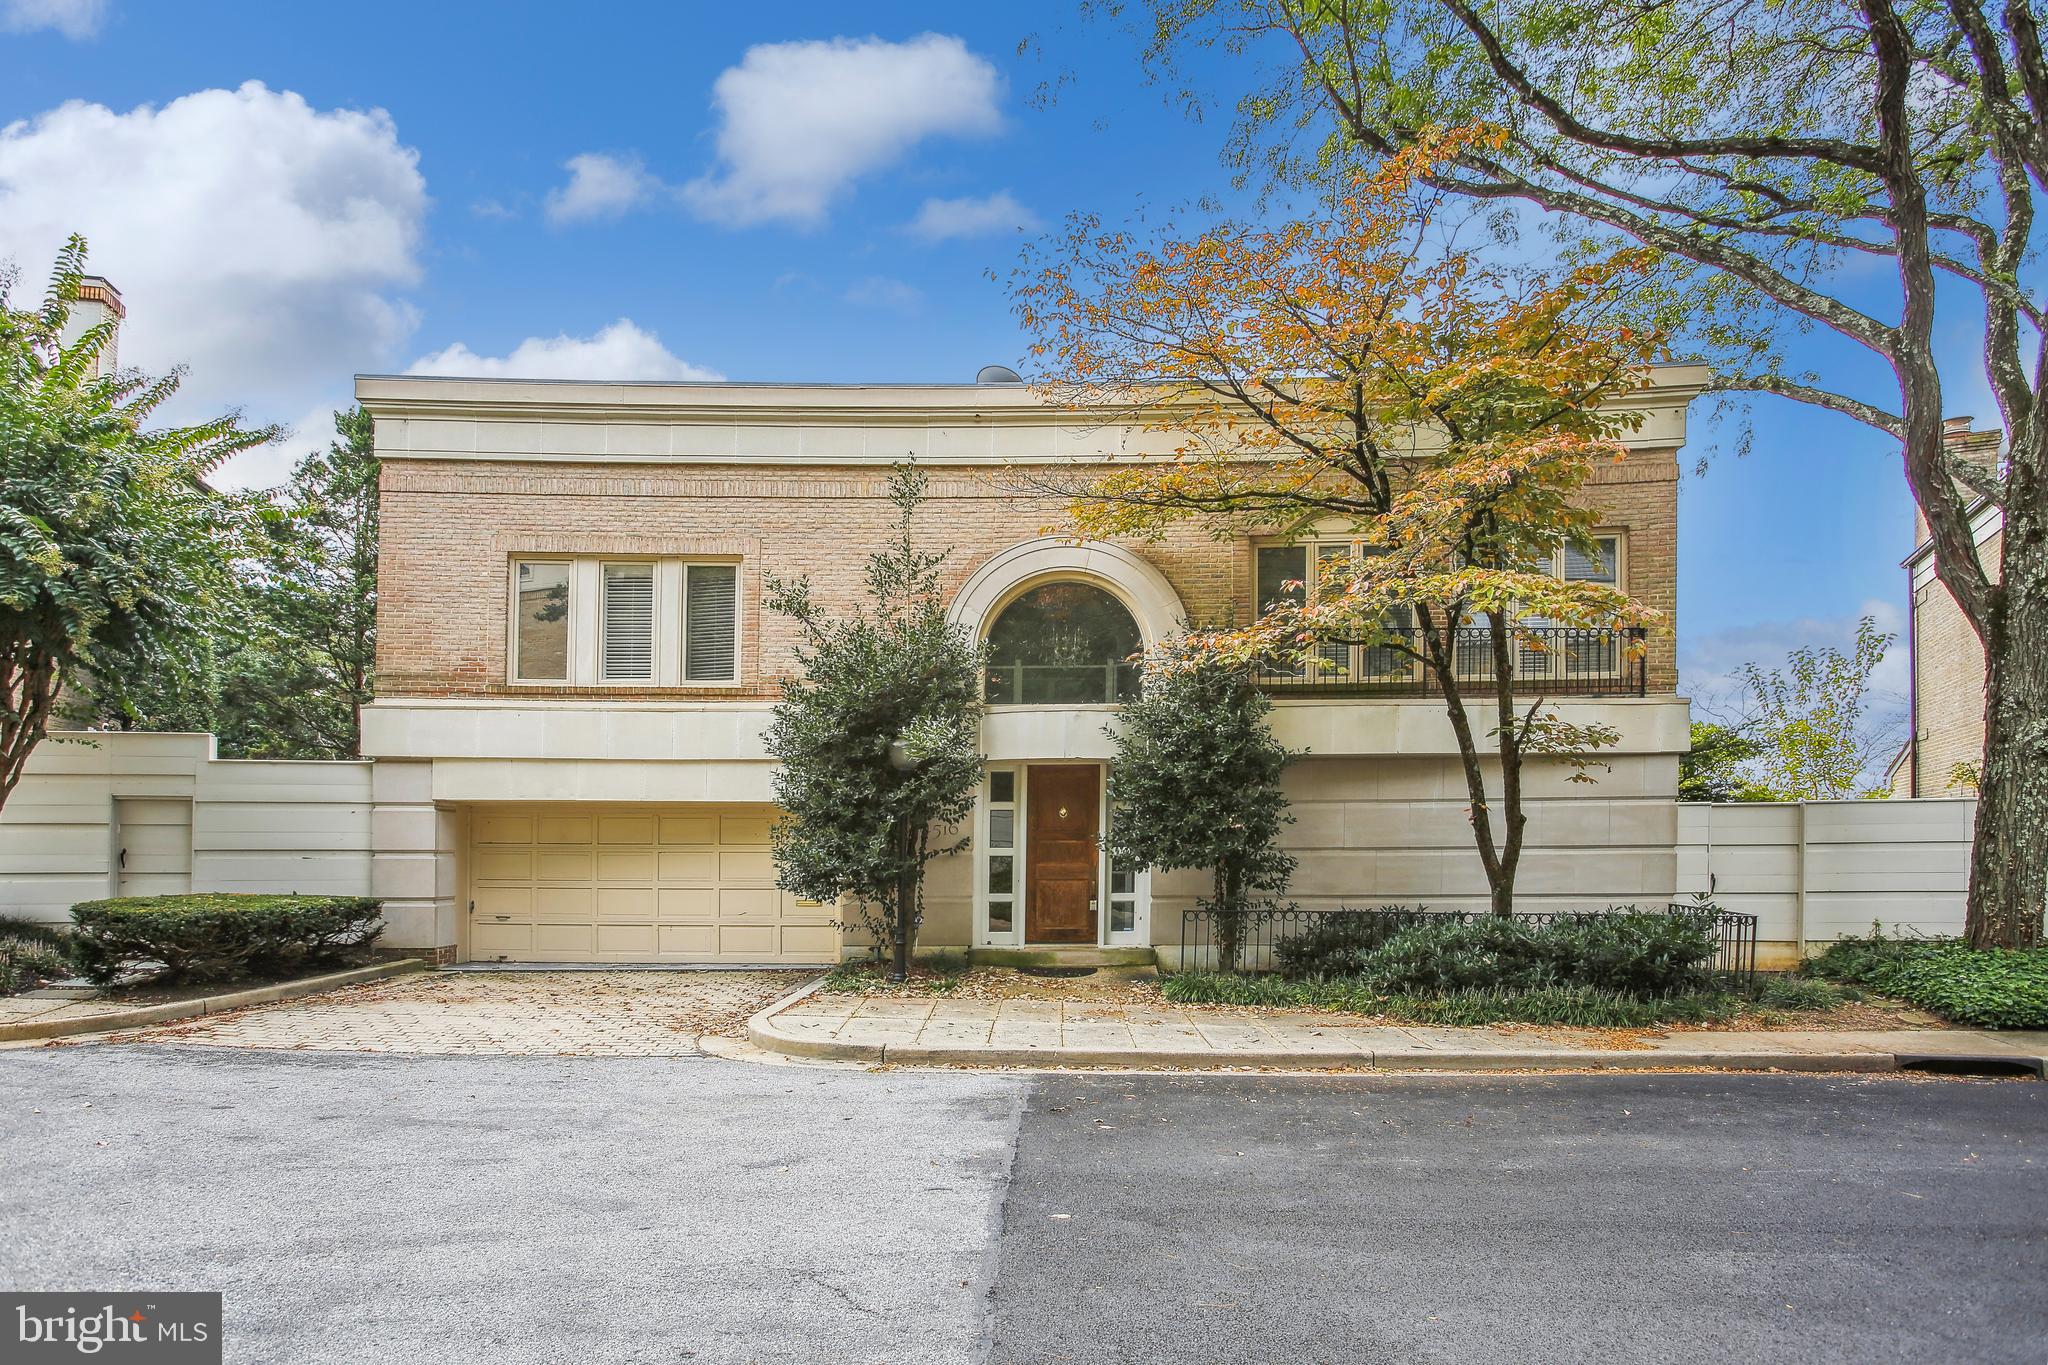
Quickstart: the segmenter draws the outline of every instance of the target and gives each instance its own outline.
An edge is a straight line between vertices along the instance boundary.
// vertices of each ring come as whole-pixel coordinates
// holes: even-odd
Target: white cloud
[[[715,381],[724,378],[719,372],[684,361],[669,352],[655,335],[623,317],[589,337],[528,337],[504,357],[483,357],[461,342],[417,360],[407,372],[414,374],[470,377],[596,380]]]
[[[75,41],[95,37],[104,21],[106,12],[106,0],[0,0],[0,31],[26,32],[52,28]]]
[[[984,197],[927,198],[905,230],[928,243],[1019,230],[1034,230],[1042,224],[1038,216],[1015,199],[1009,190],[1003,190]]]
[[[544,207],[548,220],[556,225],[617,217],[645,203],[665,190],[660,181],[647,173],[638,158],[596,153],[581,153],[563,164],[570,173],[569,183],[548,193]]]
[[[880,308],[903,312],[912,312],[923,302],[922,292],[905,281],[885,276],[876,275],[862,278],[849,287],[842,296],[844,301],[862,307]]]
[[[681,188],[682,199],[701,217],[735,226],[774,221],[812,227],[823,221],[831,204],[864,175],[886,168],[926,138],[987,136],[1001,129],[1001,78],[993,65],[970,51],[959,37],[926,33],[899,44],[873,37],[756,45],[748,50],[739,65],[724,70],[713,86],[718,168]]]
[[[469,208],[472,215],[478,218],[493,221],[509,221],[518,218],[518,211],[495,198],[486,197],[473,201]]]
[[[414,150],[400,144],[391,118],[382,111],[314,110],[299,96],[251,82],[235,90],[208,90],[123,113],[75,101],[0,129],[0,259],[12,259],[23,272],[22,289],[38,293],[65,235],[82,231],[90,242],[89,269],[114,281],[128,308],[121,344],[122,361],[158,373],[184,363],[190,374],[165,418],[190,421],[240,406],[255,420],[288,419],[321,403],[344,401],[351,373],[388,367],[416,324],[416,311],[395,291],[419,279],[418,246],[428,199]],[[223,482],[257,482],[283,458],[268,450],[239,458]]]
[[[1873,713],[1888,714],[1905,708],[1908,684],[1908,658],[1903,610],[1898,603],[1872,598],[1853,616],[1832,619],[1814,618],[1763,621],[1682,641],[1678,656],[1683,691],[1694,699],[1698,719],[1727,718],[1741,712],[1744,690],[1737,674],[1744,664],[1753,663],[1765,671],[1783,668],[1788,652],[1801,647],[1826,646],[1850,653],[1860,618],[1872,616],[1878,629],[1898,636],[1872,674],[1871,705]]]

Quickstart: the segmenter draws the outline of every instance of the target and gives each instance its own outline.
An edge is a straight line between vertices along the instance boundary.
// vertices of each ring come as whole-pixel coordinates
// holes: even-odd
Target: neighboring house
[[[779,891],[769,853],[772,768],[761,739],[782,678],[794,668],[792,624],[762,610],[763,574],[810,575],[827,606],[850,606],[893,513],[883,496],[889,464],[914,459],[932,476],[921,535],[947,547],[951,616],[994,648],[984,740],[989,770],[972,822],[972,850],[932,866],[921,946],[1173,946],[1206,879],[1112,867],[1100,853],[1109,724],[1132,678],[1125,656],[1190,621],[1244,620],[1286,580],[1314,580],[1318,545],[1213,540],[1192,526],[1154,543],[1077,543],[1044,532],[1063,520],[1058,501],[1019,490],[1014,468],[1169,453],[1165,436],[1079,420],[1015,385],[853,386],[544,382],[365,376],[356,383],[383,463],[378,698],[364,713],[364,752],[375,759],[374,889],[387,900],[388,942],[450,959],[820,962],[843,951],[835,910]],[[1309,753],[1288,772],[1300,904],[1480,906],[1486,899],[1449,723],[1418,677],[1377,652],[1336,650],[1329,674],[1271,680],[1278,734]],[[1689,734],[1668,628],[1633,662],[1623,638],[1588,632],[1525,660],[1568,718],[1612,723],[1622,739],[1593,787],[1539,761],[1519,899],[1528,909],[1664,901],[1675,887],[1676,771]],[[1602,466],[1587,493],[1602,515],[1603,563],[1563,556],[1558,573],[1613,576],[1673,622],[1678,451],[1704,368],[1668,367],[1645,393],[1626,459]],[[1089,884],[1090,914],[1078,930],[1041,919],[1038,892],[1079,876]]]
[[[1915,508],[1915,549],[1904,561],[1910,599],[1907,639],[1909,656],[1909,734],[1889,773],[1892,795],[1912,797],[1973,794],[1984,747],[1985,654],[1981,641],[1946,586],[1935,575],[1936,560],[1925,515]],[[2001,431],[1972,431],[1970,417],[1948,419],[1943,436],[1951,454],[1994,469],[2002,451]],[[1987,499],[1977,498],[1969,513],[1979,558],[1996,577],[2002,545],[2003,511]]]

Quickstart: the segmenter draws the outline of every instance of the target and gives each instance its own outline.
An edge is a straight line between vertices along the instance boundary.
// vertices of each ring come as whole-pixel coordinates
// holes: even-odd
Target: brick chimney
[[[1993,429],[1973,431],[1973,418],[1967,416],[1945,418],[1943,425],[1943,440],[1945,452],[1952,458],[1964,461],[1997,474],[2003,443],[2003,432]],[[1914,544],[1916,548],[1928,541],[1930,530],[1925,514],[1915,503]],[[1965,502],[1974,502],[1977,494],[1965,489]]]
[[[117,324],[116,339],[103,350],[95,369],[96,374],[108,374],[118,368],[118,325],[125,317],[125,308],[119,292],[109,280],[102,276],[91,275],[82,277],[78,302],[72,307],[62,339],[67,346],[89,329],[110,320]]]

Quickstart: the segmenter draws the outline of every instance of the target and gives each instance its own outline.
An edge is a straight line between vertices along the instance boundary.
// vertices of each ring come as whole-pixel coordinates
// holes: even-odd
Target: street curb
[[[324,992],[332,989],[427,969],[427,964],[419,959],[402,959],[344,971],[192,1000],[64,1019],[0,1025],[0,1043],[43,1039],[113,1031],[187,1019]]]
[[[1194,1051],[1153,1052],[1132,1050],[948,1048],[796,1039],[750,1030],[750,1040],[769,1051],[816,1060],[856,1061],[877,1065],[1006,1069],[1023,1068],[1149,1070],[1195,1072],[1250,1070],[1391,1072],[1395,1071],[1666,1070],[1870,1073],[1897,1070],[1897,1058],[1891,1053],[1764,1053],[1730,1054],[1656,1051],[1600,1052],[1545,1050],[1518,1052],[1445,1050],[1396,1054],[1264,1051],[1222,1054]]]
[[[1199,1072],[1254,1070],[1385,1072],[1618,1071],[1675,1070],[1733,1072],[1875,1073],[1899,1071],[1901,1054],[1883,1050],[1726,1052],[1702,1049],[1640,1049],[1599,1051],[1557,1048],[1458,1050],[1447,1049],[1376,1053],[1327,1050],[1222,1053],[1191,1049],[1004,1048],[931,1046],[791,1037],[772,1028],[771,1016],[818,991],[822,981],[770,1005],[749,1019],[746,1036],[757,1048],[791,1057],[879,1065],[994,1069],[1100,1069]],[[1984,1054],[2019,1062],[2032,1056],[2017,1050],[2011,1054]]]
[[[765,1050],[791,1056],[831,1060],[879,1063],[882,1059],[882,1045],[822,1042],[788,1037],[773,1030],[768,1024],[770,1017],[823,989],[825,978],[821,977],[769,1004],[748,1019],[746,1029],[747,1039]]]

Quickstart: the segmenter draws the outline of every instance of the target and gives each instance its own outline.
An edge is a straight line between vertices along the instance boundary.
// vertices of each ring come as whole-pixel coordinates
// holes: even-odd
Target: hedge
[[[76,932],[73,951],[83,974],[95,982],[110,982],[127,969],[157,965],[163,979],[213,980],[284,973],[331,962],[374,941],[382,931],[379,900],[360,896],[192,894],[100,900],[78,904],[71,909]]]
[[[1351,916],[1333,914],[1308,932],[1279,944],[1274,953],[1284,974],[1297,979],[1348,978],[1380,994],[1436,995],[1471,990],[1522,992],[1577,988],[1642,996],[1672,995],[1705,989],[1717,943],[1707,926],[1694,916],[1621,912],[1540,922],[1522,918],[1433,916],[1396,907],[1383,912]]]

